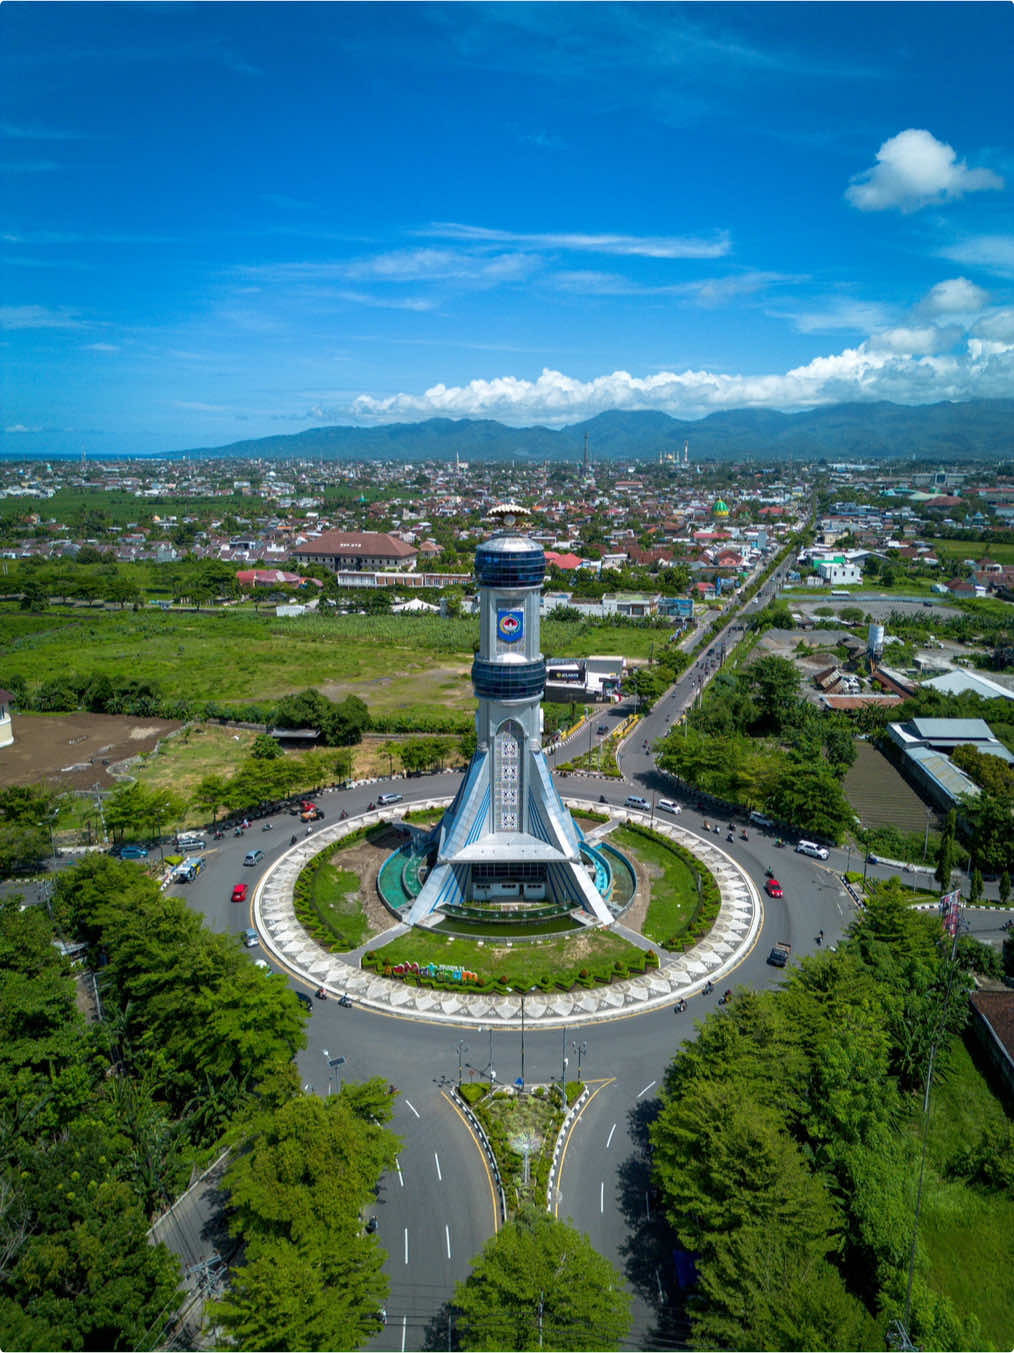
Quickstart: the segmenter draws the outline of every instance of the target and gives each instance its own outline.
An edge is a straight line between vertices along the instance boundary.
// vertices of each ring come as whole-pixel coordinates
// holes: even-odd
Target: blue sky
[[[693,419],[723,408],[803,409],[843,399],[889,399],[906,403],[1014,395],[1014,6],[1006,4],[494,4],[23,4],[0,5],[0,450],[8,454],[159,453],[330,424],[410,421],[435,415],[561,426],[610,408],[650,408]]]

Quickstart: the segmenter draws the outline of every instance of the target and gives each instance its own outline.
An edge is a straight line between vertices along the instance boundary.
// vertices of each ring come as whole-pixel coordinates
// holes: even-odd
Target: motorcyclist
[[[294,833],[290,838],[290,846],[296,845],[297,841],[297,837]]]

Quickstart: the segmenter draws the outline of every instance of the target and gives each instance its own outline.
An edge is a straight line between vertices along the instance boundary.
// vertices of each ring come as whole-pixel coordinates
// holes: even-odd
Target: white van
[[[681,805],[674,801],[666,798],[659,798],[656,804],[657,809],[671,813],[675,815],[681,813]]]
[[[802,854],[825,861],[829,859],[829,851],[825,848],[813,842],[805,840],[800,840],[795,847],[795,851]]]

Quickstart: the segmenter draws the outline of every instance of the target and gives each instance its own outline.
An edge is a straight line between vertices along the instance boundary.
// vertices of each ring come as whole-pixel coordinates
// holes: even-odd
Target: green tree
[[[800,680],[798,670],[790,660],[770,655],[760,659],[749,667],[748,677],[757,714],[758,726],[756,731],[778,734],[791,727],[799,700]]]
[[[983,880],[981,871],[977,868],[973,868],[971,875],[970,882],[969,901],[973,904],[977,903],[981,900],[983,893]]]
[[[952,809],[948,815],[938,848],[936,867],[934,876],[942,893],[949,889],[954,866],[954,841],[956,818],[956,813]]]
[[[1011,895],[1011,881],[1009,873],[1005,870],[1001,875],[999,882],[999,899],[1005,907]]]
[[[577,1350],[614,1349],[630,1329],[630,1299],[615,1268],[593,1249],[587,1237],[538,1208],[526,1207],[494,1236],[475,1260],[468,1279],[456,1287],[455,1304],[458,1311],[458,1338],[461,1349],[506,1350]]]
[[[257,734],[250,749],[250,756],[256,760],[275,760],[283,756],[284,752],[277,739],[267,734]]]
[[[225,777],[219,774],[210,774],[203,777],[196,787],[191,799],[191,804],[195,807],[211,814],[213,822],[217,820],[217,814],[220,807],[226,802],[227,784]]]
[[[243,1152],[236,1157],[225,1180],[230,1196],[230,1229],[245,1242],[245,1259],[225,1299],[213,1308],[213,1318],[225,1329],[232,1346],[248,1349],[352,1349],[380,1330],[378,1311],[386,1299],[387,1283],[377,1237],[363,1232],[360,1212],[373,1200],[373,1188],[383,1171],[394,1167],[399,1140],[359,1111],[375,1097],[368,1091],[361,1099],[344,1093],[336,1096],[300,1095],[254,1118]]]

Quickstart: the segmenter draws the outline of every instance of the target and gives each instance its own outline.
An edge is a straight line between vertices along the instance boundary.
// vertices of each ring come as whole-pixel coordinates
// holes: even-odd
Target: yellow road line
[[[616,1081],[614,1076],[599,1083],[572,1122],[565,1138],[558,1171],[556,1176],[557,1182],[557,1200],[554,1206],[554,1218],[558,1220],[559,1204],[559,1197],[562,1191],[560,1187],[564,1168],[566,1155],[574,1129],[595,1096],[602,1090]]]
[[[441,1089],[441,1095],[454,1110],[470,1135],[475,1145],[483,1164],[490,1190],[494,1235],[498,1232],[500,1223],[495,1186],[487,1156],[472,1127],[458,1105],[445,1091]]]

